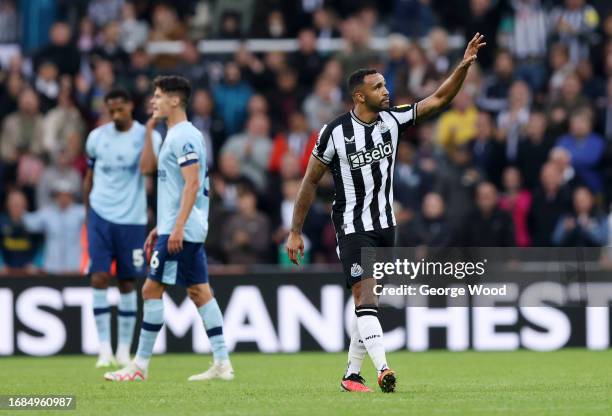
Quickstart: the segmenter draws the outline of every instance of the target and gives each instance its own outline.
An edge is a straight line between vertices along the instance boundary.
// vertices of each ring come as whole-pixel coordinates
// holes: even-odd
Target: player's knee
[[[134,284],[135,286],[134,280],[129,279],[127,280],[119,280],[118,282],[118,286],[120,293],[129,293],[133,291],[134,289]]]
[[[194,303],[198,307],[199,307],[209,302],[212,298],[212,294],[210,290],[207,285],[197,285],[188,288],[187,291],[189,297]]]
[[[97,289],[104,289],[108,288],[110,281],[111,278],[110,274],[106,273],[93,273],[91,277],[91,286]]]
[[[151,280],[147,280],[143,286],[141,293],[144,300],[153,299],[159,299],[162,297],[164,289],[163,285],[160,284]]]
[[[356,306],[367,305],[378,305],[378,298],[374,293],[375,280],[371,278],[362,280],[353,286],[353,294]]]

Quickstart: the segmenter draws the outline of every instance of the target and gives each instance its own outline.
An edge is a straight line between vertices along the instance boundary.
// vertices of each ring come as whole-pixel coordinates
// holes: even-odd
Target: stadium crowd
[[[446,112],[409,130],[398,146],[393,193],[401,246],[605,246],[611,238],[612,168],[612,7],[607,1],[481,0],[294,1],[248,0],[150,2],[139,0],[94,0],[86,2],[58,2],[46,42],[11,54],[0,70],[0,197],[5,206],[0,222],[3,273],[78,272],[82,266],[84,209],[80,204],[82,179],[87,167],[84,146],[89,130],[108,121],[102,98],[114,85],[128,88],[134,98],[136,120],[146,122],[152,80],[158,74],[179,74],[191,79],[194,88],[189,110],[190,119],[207,140],[211,186],[210,230],[206,246],[210,262],[228,264],[287,263],[282,247],[290,226],[293,206],[312,147],[322,126],[352,106],[343,83],[350,72],[361,67],[375,67],[385,76],[393,104],[413,103],[432,93],[460,58],[463,50],[449,47],[449,35],[471,36],[477,31],[486,35],[487,45],[458,95]],[[335,236],[330,218],[333,190],[329,174],[323,181],[304,228],[307,241],[306,262],[337,263]],[[249,38],[298,38],[298,51],[254,53],[243,47],[225,54],[200,54],[196,43],[202,39],[245,39]],[[0,49],[9,44],[23,45],[19,19],[27,2],[0,0]],[[181,54],[147,53],[148,41],[182,41]],[[340,36],[345,42],[344,49],[334,52],[318,47]],[[387,38],[389,50],[382,52],[370,47],[371,38]],[[155,207],[154,180],[149,181],[151,221]]]

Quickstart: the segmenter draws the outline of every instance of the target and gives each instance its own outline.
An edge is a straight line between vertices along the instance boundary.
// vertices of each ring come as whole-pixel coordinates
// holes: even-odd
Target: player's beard
[[[390,107],[390,103],[388,102],[379,101],[375,103],[368,103],[368,107],[370,111],[375,112],[377,113],[381,111],[388,110]]]

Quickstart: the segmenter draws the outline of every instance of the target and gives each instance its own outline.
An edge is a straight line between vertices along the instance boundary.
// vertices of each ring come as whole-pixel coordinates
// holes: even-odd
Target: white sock
[[[350,332],[351,338],[348,353],[348,363],[345,375],[347,377],[352,374],[359,374],[363,360],[367,352],[366,348],[362,340],[361,340],[357,323],[357,318],[351,320],[350,327]]]
[[[112,357],[113,354],[112,349],[111,342],[109,341],[99,342],[99,355],[103,357]]]
[[[357,322],[359,333],[367,351],[375,367],[379,373],[385,369],[388,368],[383,340],[383,332],[378,317],[378,307],[370,305],[363,305],[356,307],[355,312],[357,316]]]
[[[117,347],[116,356],[119,357],[128,356],[129,358],[130,352],[130,347],[132,347],[128,344],[119,344]]]
[[[150,359],[148,358],[144,358],[137,355],[134,359],[134,363],[141,369],[143,370],[147,370],[148,368],[149,363]]]

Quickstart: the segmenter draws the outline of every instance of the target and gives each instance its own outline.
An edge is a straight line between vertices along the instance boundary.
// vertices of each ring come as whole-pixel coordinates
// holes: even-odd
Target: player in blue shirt
[[[123,369],[105,374],[105,379],[113,381],[141,381],[147,378],[149,362],[157,335],[163,324],[163,305],[162,296],[166,285],[180,284],[186,287],[188,295],[198,309],[211,344],[214,362],[210,369],[203,373],[189,377],[189,381],[220,379],[233,380],[233,371],[223,335],[223,320],[221,311],[211,292],[208,277],[204,244],[208,228],[208,179],[206,171],[206,152],[203,135],[187,120],[186,108],[191,92],[190,81],[178,76],[163,76],[154,81],[155,91],[152,100],[153,114],[152,119],[147,125],[147,141],[141,160],[141,171],[152,174],[157,170],[158,185],[157,228],[150,233],[145,244],[145,250],[150,257],[150,271],[142,290],[144,316],[135,360]],[[150,137],[156,120],[165,120],[168,131],[161,147],[157,149]]]
[[[105,103],[112,121],[93,130],[87,139],[86,152],[89,158],[88,169],[84,183],[88,244],[90,261],[89,272],[93,289],[93,308],[100,346],[97,367],[106,367],[117,364],[126,365],[130,362],[130,350],[135,326],[137,307],[137,297],[134,288],[134,280],[145,275],[145,259],[142,247],[145,239],[147,218],[144,179],[139,167],[140,158],[145,142],[145,127],[132,119],[133,102],[126,90],[114,89],[105,96]],[[111,264],[115,259],[120,295],[118,310],[118,344],[115,362],[110,339],[110,309],[107,297],[107,291],[111,278]],[[154,138],[156,143],[161,144],[161,137],[158,133]]]

